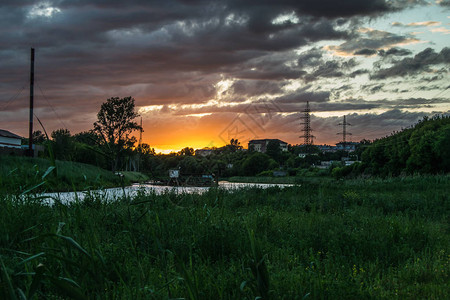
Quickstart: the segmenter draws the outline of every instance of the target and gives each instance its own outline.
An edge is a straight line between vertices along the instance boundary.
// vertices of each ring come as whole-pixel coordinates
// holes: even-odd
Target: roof
[[[22,139],[22,137],[13,133],[9,132],[10,131],[0,129],[0,136],[5,137],[13,138]]]
[[[278,139],[258,139],[254,140],[250,140],[249,143],[258,143],[270,141],[278,141],[276,142],[287,144],[287,143]]]

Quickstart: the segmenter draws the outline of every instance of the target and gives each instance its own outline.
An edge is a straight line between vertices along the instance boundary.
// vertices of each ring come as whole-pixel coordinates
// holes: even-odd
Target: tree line
[[[336,169],[334,172],[338,177],[345,176],[374,175],[383,177],[390,176],[408,175],[417,174],[429,174],[448,173],[450,169],[450,117],[437,115],[433,117],[425,117],[416,124],[410,127],[394,133],[388,136],[376,140],[361,147],[361,163],[343,168]]]

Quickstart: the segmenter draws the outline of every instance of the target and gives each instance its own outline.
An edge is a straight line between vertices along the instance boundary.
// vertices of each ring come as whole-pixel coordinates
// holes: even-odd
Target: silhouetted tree
[[[92,146],[97,145],[102,141],[101,137],[93,130],[88,130],[90,131],[84,131],[73,135],[74,140],[77,142],[85,144]]]
[[[105,152],[111,159],[111,168],[114,172],[117,168],[120,157],[124,150],[131,147],[136,140],[131,134],[135,130],[142,130],[142,127],[138,123],[134,121],[139,115],[134,111],[135,107],[135,100],[131,97],[120,98],[118,97],[108,98],[102,105],[99,112],[97,115],[98,121],[94,123],[94,129],[100,136],[102,140],[102,145]]]
[[[43,144],[45,142],[46,138],[46,136],[39,130],[35,131],[34,130],[32,137],[33,135],[33,143],[36,144]]]
[[[155,150],[154,148],[151,148],[149,144],[143,143],[142,144],[138,146],[137,150],[142,154],[145,156],[152,155],[156,155]]]
[[[281,154],[282,150],[281,150],[279,142],[275,140],[270,140],[267,145],[266,150],[266,154],[268,155],[276,161],[280,162]]]
[[[186,156],[194,156],[195,152],[193,148],[187,147],[183,148],[180,152],[179,150],[179,155]]]
[[[238,140],[239,139],[234,139],[231,139],[229,144],[226,145],[226,150],[230,152],[237,152],[235,151],[243,149],[243,147]]]
[[[74,143],[70,131],[67,129],[59,129],[52,132],[51,135],[53,143],[53,152],[56,159],[67,160],[72,160],[74,155],[75,149]]]

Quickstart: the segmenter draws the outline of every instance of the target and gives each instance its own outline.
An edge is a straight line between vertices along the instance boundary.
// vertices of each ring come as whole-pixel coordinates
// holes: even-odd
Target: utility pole
[[[138,146],[138,151],[137,170],[139,173],[140,169],[140,163],[142,151],[142,134],[143,130],[142,123],[142,116],[140,119],[140,127],[141,127],[139,131],[140,131],[139,141]]]
[[[30,98],[29,119],[29,145],[28,154],[31,158],[32,157],[34,156],[33,145],[33,119],[34,113],[33,115],[34,97],[34,67],[35,53],[35,49],[31,47],[31,56],[30,77]]]
[[[310,146],[313,145],[313,139],[314,137],[311,132],[312,132],[310,121],[310,113],[311,111],[309,105],[309,101],[307,101],[306,109],[302,110],[303,114],[302,118],[301,116],[302,121],[301,125],[303,125],[303,129],[301,130],[305,133],[299,137],[304,139],[303,145],[306,146],[307,150],[309,150]]]
[[[351,126],[351,124],[346,122],[346,117],[344,114],[343,119],[343,123],[339,123],[338,126],[342,126],[343,127],[343,131],[339,133],[336,134],[342,134],[343,137],[342,142],[345,151],[347,141],[346,139],[347,135],[352,135],[352,133],[347,132],[346,127],[347,126]]]

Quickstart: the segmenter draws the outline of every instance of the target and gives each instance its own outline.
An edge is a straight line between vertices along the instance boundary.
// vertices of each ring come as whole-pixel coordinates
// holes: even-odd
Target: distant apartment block
[[[250,140],[248,143],[248,149],[254,148],[252,149],[255,151],[265,153],[267,149],[269,142],[274,141],[278,143],[279,143],[280,149],[283,151],[288,151],[288,144],[285,142],[278,139],[259,139],[257,140]]]

